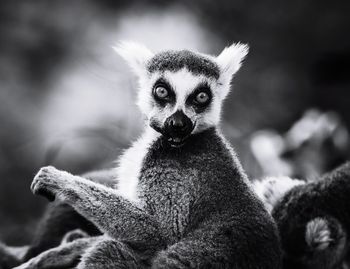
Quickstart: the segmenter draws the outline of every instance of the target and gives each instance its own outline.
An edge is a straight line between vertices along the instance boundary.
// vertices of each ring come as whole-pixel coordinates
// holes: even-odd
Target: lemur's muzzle
[[[189,117],[188,117],[183,113],[184,112],[180,110],[178,111],[177,111],[169,117],[167,118],[164,124],[164,132],[167,137],[169,142],[174,145],[176,146],[180,146],[189,135],[190,135],[194,128],[194,124],[192,122]]]

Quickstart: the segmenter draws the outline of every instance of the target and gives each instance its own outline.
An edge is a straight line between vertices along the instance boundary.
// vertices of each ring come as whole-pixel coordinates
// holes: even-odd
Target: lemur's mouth
[[[196,126],[196,122],[192,122],[190,118],[188,117],[181,110],[176,112],[166,119],[166,120],[162,126],[158,121],[150,121],[150,126],[158,132],[161,133],[168,143],[173,147],[180,147],[184,145],[187,139],[192,133]]]
[[[172,147],[180,147],[184,145],[188,136],[184,138],[175,137],[173,138],[171,137],[167,139],[167,140]]]
[[[167,138],[167,142],[173,147],[177,147],[175,148],[181,147],[185,144],[187,140],[191,135],[195,127],[196,123],[197,122],[195,122],[191,124],[191,128],[184,132],[165,132],[163,135]]]
[[[151,127],[162,135],[166,142],[170,144],[173,147],[180,147],[184,145],[188,137],[191,135],[192,131],[186,135],[177,134],[169,133],[163,128],[162,128],[158,125],[153,123],[152,122]]]

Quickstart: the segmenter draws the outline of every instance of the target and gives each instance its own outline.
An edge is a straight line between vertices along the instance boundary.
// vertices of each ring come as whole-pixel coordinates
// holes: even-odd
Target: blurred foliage
[[[168,27],[161,32],[149,28],[149,39],[160,48],[173,41],[170,37],[181,36],[183,44],[193,45],[210,53],[217,53],[226,45],[233,41],[248,43],[251,47],[249,56],[234,82],[234,90],[226,102],[223,129],[236,147],[248,172],[253,169],[253,162],[249,155],[249,138],[254,132],[263,128],[275,129],[279,132],[286,132],[308,107],[316,107],[322,110],[332,110],[339,114],[346,127],[350,126],[349,99],[350,40],[348,34],[350,8],[349,1],[310,0],[284,1],[203,0],[167,2],[157,0],[147,1],[78,0],[26,1],[3,0],[0,6],[0,162],[0,239],[10,244],[24,244],[30,240],[32,230],[46,202],[30,194],[29,185],[33,176],[40,166],[50,163],[74,173],[110,166],[123,149],[139,134],[142,121],[133,104],[135,83],[132,78],[109,52],[106,46],[116,38],[123,37],[119,32],[137,31],[135,24],[129,24],[128,17],[158,19]],[[150,28],[148,20],[141,20],[138,25]],[[175,22],[162,16],[175,13]],[[178,34],[171,33],[177,28]]]

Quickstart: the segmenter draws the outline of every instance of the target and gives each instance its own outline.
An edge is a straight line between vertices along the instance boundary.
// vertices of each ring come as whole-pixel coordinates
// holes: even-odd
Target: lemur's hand
[[[36,195],[41,195],[45,197],[50,201],[55,200],[56,196],[60,194],[67,186],[69,182],[68,178],[70,174],[66,172],[58,170],[52,166],[47,166],[41,168],[34,178],[33,183],[32,181],[31,188],[32,192]]]

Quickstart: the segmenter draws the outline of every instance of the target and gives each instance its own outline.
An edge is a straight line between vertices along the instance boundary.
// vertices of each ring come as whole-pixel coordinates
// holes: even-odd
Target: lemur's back
[[[290,215],[294,217],[293,221],[296,223],[306,223],[312,219],[321,216],[332,216],[338,219],[348,232],[350,229],[350,202],[349,198],[350,194],[350,162],[347,162],[335,170],[325,175],[318,181],[295,187],[285,195],[275,207],[272,213],[274,217],[278,220],[281,230],[288,229],[293,224],[289,221]]]
[[[254,203],[255,199],[246,183],[246,177],[239,164],[214,128],[195,135],[181,148],[172,148],[160,138],[154,142],[144,160],[142,168],[138,187],[140,200],[145,204],[145,208],[160,221],[167,238],[170,242],[175,242],[200,222],[220,211],[226,211],[232,214],[253,204],[258,208],[261,203]]]

